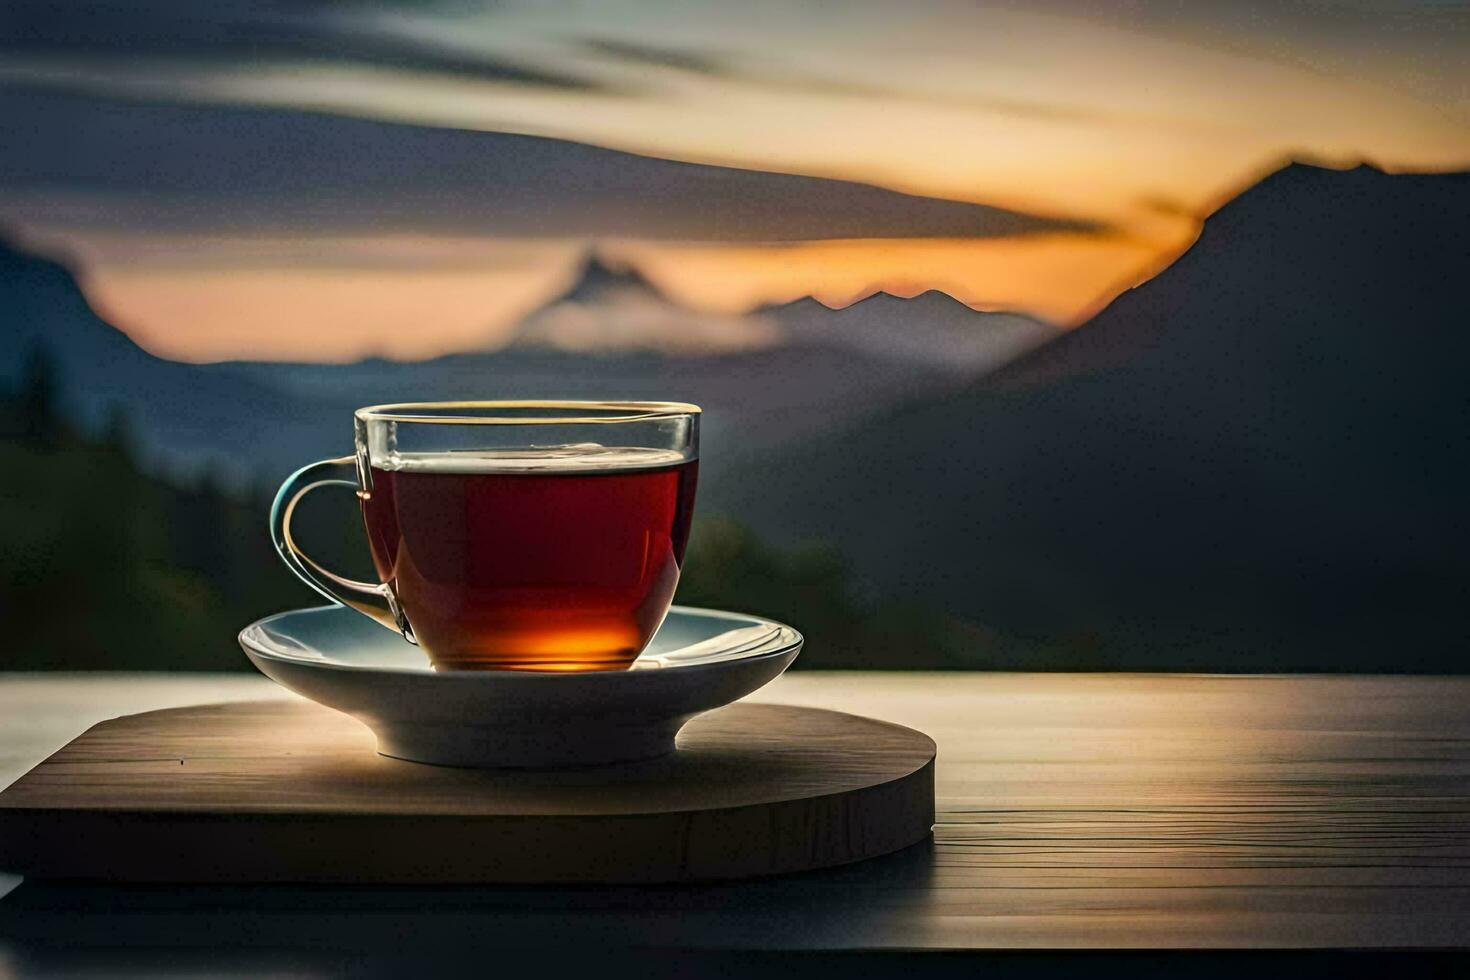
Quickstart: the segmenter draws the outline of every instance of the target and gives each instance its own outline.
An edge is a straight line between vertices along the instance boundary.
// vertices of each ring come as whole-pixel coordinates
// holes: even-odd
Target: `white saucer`
[[[744,697],[780,675],[798,655],[803,641],[798,631],[774,622],[741,614],[674,606],[650,645],[629,670],[556,673],[505,671],[435,673],[423,651],[349,608],[332,606],[279,613],[251,625],[239,634],[240,643],[252,663],[272,680],[314,701],[352,715],[375,731],[380,754],[413,761],[467,767],[542,767],[599,764],[657,757],[673,751],[676,733],[693,716]]]

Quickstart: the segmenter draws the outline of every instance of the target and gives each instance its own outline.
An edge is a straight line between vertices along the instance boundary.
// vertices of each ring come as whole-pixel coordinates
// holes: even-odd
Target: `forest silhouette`
[[[131,421],[117,408],[100,434],[87,434],[60,412],[57,361],[43,344],[28,349],[21,384],[0,398],[0,466],[6,474],[0,522],[0,552],[8,556],[0,575],[0,598],[12,641],[4,669],[113,670],[248,670],[232,636],[251,621],[284,609],[323,602],[279,562],[265,529],[272,488],[235,489],[210,467],[186,483],[151,474],[140,465]],[[715,516],[697,520],[677,601],[692,605],[720,605],[800,622],[815,638],[800,663],[811,668],[938,668],[974,666],[972,629],[917,606],[862,601],[839,554],[825,546],[772,549],[737,522]],[[309,541],[331,563],[366,572],[366,550],[358,514],[345,498],[303,502]]]

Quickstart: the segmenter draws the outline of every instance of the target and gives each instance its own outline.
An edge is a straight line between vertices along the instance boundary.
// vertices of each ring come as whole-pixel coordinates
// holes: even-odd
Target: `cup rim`
[[[600,424],[639,422],[701,415],[702,409],[692,403],[648,401],[558,400],[473,400],[468,401],[416,402],[389,403],[359,408],[353,413],[358,420],[403,423],[485,425]],[[521,410],[550,410],[567,413],[554,415],[513,415]],[[494,414],[502,410],[511,414]],[[426,414],[430,409],[436,414]]]

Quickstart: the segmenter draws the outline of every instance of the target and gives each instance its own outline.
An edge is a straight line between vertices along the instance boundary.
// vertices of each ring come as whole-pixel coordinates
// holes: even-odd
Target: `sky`
[[[1204,215],[1286,160],[1409,172],[1470,167],[1470,5],[1442,2],[1034,2],[665,3],[641,0],[558,3],[153,2],[56,4],[12,0],[0,17],[0,225],[28,246],[73,255],[93,304],[153,352],[185,360],[415,358],[509,342],[524,317],[570,286],[590,249],[637,269],[673,300],[707,314],[706,324],[759,322],[761,307],[812,296],[836,308],[878,291],[906,297],[936,288],[980,310],[1016,311],[1070,327],[1167,264],[1193,241]]]

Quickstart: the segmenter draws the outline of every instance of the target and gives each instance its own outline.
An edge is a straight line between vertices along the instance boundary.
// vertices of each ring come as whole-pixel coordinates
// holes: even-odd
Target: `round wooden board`
[[[0,870],[41,877],[166,882],[340,882],[405,883],[661,882],[731,878],[821,868],[888,853],[927,838],[934,820],[932,739],[901,726],[826,710],[765,704],[736,704],[693,719],[679,736],[679,751],[663,759],[612,767],[554,771],[485,771],[428,766],[377,756],[371,732],[348,716],[303,701],[272,701],[189,707],[140,714],[101,722],[0,793]]]

